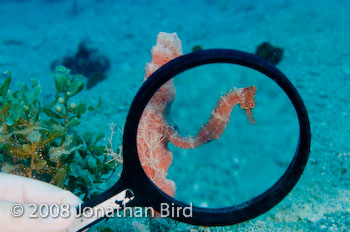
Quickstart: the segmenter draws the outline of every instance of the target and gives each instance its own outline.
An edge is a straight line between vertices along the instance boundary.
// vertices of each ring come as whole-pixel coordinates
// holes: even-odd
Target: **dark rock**
[[[284,50],[282,48],[276,47],[267,42],[263,42],[257,47],[256,52],[255,54],[267,60],[273,64],[275,65],[279,63],[282,59]]]
[[[200,45],[196,45],[192,47],[192,52],[203,50],[203,49]]]
[[[67,56],[59,60],[52,62],[51,67],[53,70],[57,65],[62,65],[71,70],[71,74],[81,74],[87,78],[87,89],[90,89],[98,83],[102,81],[107,77],[106,73],[110,67],[110,60],[105,56],[100,54],[97,49],[88,46],[86,42],[80,42],[78,49],[74,56]]]

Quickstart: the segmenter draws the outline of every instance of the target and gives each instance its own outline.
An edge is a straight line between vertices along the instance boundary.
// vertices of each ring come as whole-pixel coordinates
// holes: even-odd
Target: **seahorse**
[[[252,110],[255,106],[255,98],[256,88],[252,86],[244,88],[235,88],[230,91],[221,97],[213,110],[207,123],[203,125],[199,132],[196,136],[182,137],[177,132],[166,120],[167,109],[175,99],[175,88],[173,80],[169,80],[153,96],[142,114],[138,128],[137,147],[140,160],[144,170],[148,176],[162,191],[171,196],[175,196],[175,183],[167,178],[168,169],[172,162],[173,156],[168,147],[169,142],[178,147],[188,149],[195,148],[211,141],[219,138],[224,131],[229,121],[233,107],[238,104],[245,111],[251,123],[255,123],[252,114]],[[161,66],[182,54],[182,49],[181,42],[176,33],[168,33],[160,32],[157,37],[157,44],[151,49],[152,61],[146,64],[144,80],[146,79]]]
[[[252,110],[255,106],[255,101],[254,97],[256,92],[256,87],[252,86],[246,88],[234,89],[230,91],[219,99],[219,100],[212,112],[210,118],[206,124],[202,126],[199,132],[196,136],[183,137],[178,134],[171,126],[168,127],[167,136],[169,142],[178,147],[186,149],[195,148],[200,146],[210,141],[219,139],[226,127],[230,119],[231,113],[234,106],[238,104],[240,108],[245,110],[250,123],[254,124],[255,121],[252,115]]]

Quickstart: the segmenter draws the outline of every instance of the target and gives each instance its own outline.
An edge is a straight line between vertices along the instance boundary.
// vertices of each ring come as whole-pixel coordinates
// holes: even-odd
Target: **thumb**
[[[73,223],[76,215],[76,207],[82,202],[79,198],[70,192],[44,182],[23,177],[0,173],[1,186],[0,187],[0,232],[24,232],[28,231],[45,232],[62,232],[69,228]]]
[[[62,232],[69,228],[74,222],[76,214],[76,207],[72,205],[68,204],[41,204],[23,204],[6,201],[0,201],[0,232],[27,232],[27,231],[44,232],[50,231],[51,232]]]

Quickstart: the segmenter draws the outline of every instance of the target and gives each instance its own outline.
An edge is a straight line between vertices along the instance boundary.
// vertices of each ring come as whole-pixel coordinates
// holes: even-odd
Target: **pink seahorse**
[[[251,123],[255,123],[250,110],[255,106],[254,98],[256,90],[254,86],[245,88],[233,89],[220,98],[210,117],[209,121],[204,125],[196,136],[181,137],[174,128],[169,125],[165,117],[167,111],[167,107],[173,102],[175,95],[175,89],[173,80],[169,80],[154,95],[146,107],[143,113],[138,127],[137,148],[141,163],[148,177],[162,190],[167,194],[171,196],[175,196],[175,183],[167,178],[167,172],[173,158],[172,154],[168,147],[169,142],[176,146],[187,149],[197,147],[211,141],[219,138],[225,129],[230,117],[233,107],[237,104],[246,111],[248,117]],[[175,58],[182,55],[182,49],[181,42],[176,33],[168,34],[170,33],[159,32],[156,45],[151,49],[152,61],[146,64],[145,73],[145,80],[155,71],[163,65]]]

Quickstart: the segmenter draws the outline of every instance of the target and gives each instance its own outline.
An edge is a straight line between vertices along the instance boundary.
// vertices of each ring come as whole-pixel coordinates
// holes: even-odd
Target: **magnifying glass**
[[[120,179],[116,184],[93,200],[85,203],[80,208],[80,216],[69,231],[83,231],[109,215],[105,214],[92,217],[84,215],[99,207],[104,209],[111,208],[115,211],[127,207],[151,207],[161,215],[189,224],[207,226],[220,226],[236,224],[261,215],[279,203],[292,189],[299,179],[307,162],[310,149],[310,127],[307,112],[300,96],[295,88],[282,72],[268,62],[254,55],[234,50],[222,49],[210,49],[196,52],[178,57],[161,67],[146,80],[136,95],[131,105],[124,129],[123,142],[123,168]]]

